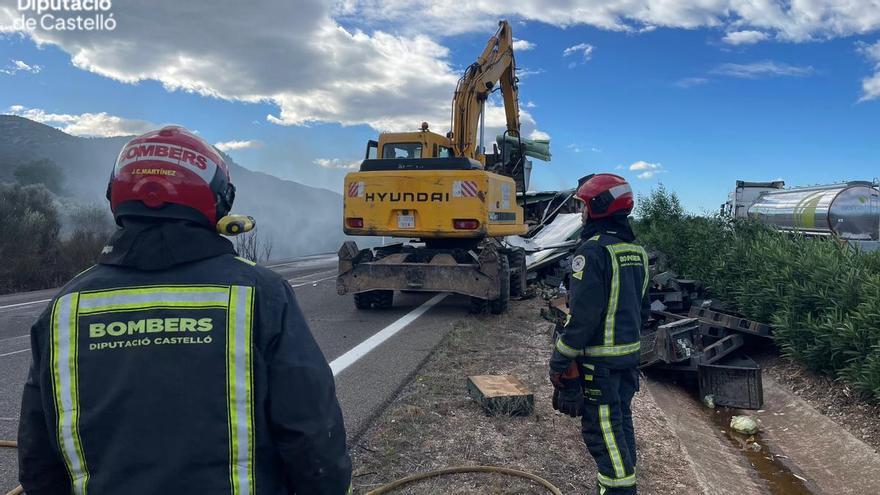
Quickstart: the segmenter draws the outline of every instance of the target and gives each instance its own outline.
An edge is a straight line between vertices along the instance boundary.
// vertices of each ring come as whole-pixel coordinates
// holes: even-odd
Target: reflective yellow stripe
[[[606,311],[606,316],[604,332],[604,347],[615,347],[615,333],[616,315],[619,303],[620,289],[620,276],[619,272],[620,268],[617,255],[624,253],[635,253],[642,259],[645,270],[645,277],[643,281],[642,296],[644,296],[648,288],[648,263],[646,251],[640,246],[634,244],[623,243],[606,246],[612,262],[612,268],[611,285],[608,305]],[[616,354],[596,354],[599,355],[618,355]]]
[[[626,355],[640,351],[640,342],[630,343],[630,344],[606,346],[599,346],[587,347],[584,352],[584,355],[598,357],[621,356]]]
[[[231,286],[229,290],[229,307],[227,323],[227,393],[229,430],[230,480],[233,495],[250,495],[255,494],[254,459],[252,369],[252,329],[253,287]]]
[[[612,426],[610,420],[610,410],[609,405],[600,405],[599,410],[600,424],[605,444],[610,456],[615,473],[615,478],[623,478],[626,474],[613,432]]]
[[[582,280],[583,276],[583,270],[582,270],[572,274],[572,277],[578,280]]]
[[[597,477],[600,484],[605,487],[611,488],[624,487],[628,487],[636,485],[636,476],[635,472],[628,476],[621,478],[611,478],[604,475],[600,473],[597,473]]]
[[[242,257],[238,256],[236,256],[235,259],[251,266],[256,266],[256,263],[252,261]]]
[[[78,337],[78,314],[77,310],[80,294],[71,293],[58,298],[54,303],[51,321],[51,334],[52,352],[51,356],[53,391],[56,413],[57,440],[72,482],[72,494],[77,495],[85,495],[89,479],[88,470],[83,451],[79,428],[79,415],[80,411],[79,398],[77,357]]]
[[[644,265],[644,279],[643,284],[642,297],[646,296],[649,285],[650,273],[649,262],[647,253],[644,249],[639,246],[640,254],[642,256]]]
[[[611,285],[609,295],[609,301],[606,310],[606,318],[604,332],[604,344],[611,347],[614,343],[614,331],[616,315],[618,305],[620,288],[619,273],[619,267],[615,250],[613,246],[607,246],[612,263]]]
[[[571,347],[565,344],[560,336],[556,341],[556,348],[562,355],[566,357],[573,358],[583,355],[582,351]]]
[[[164,308],[202,308],[214,306],[221,307],[227,307],[229,288],[224,286],[153,286],[151,287],[117,289],[85,293],[81,295],[80,306],[80,314],[90,314],[115,311],[136,310],[142,310],[159,307]]]
[[[589,241],[598,241],[600,239],[600,235],[597,234],[592,237],[587,240]]]

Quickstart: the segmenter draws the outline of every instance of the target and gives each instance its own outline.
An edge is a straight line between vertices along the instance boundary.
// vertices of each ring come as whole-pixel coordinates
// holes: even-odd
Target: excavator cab
[[[449,138],[429,130],[428,122],[421,125],[421,130],[414,132],[382,133],[378,141],[369,141],[365,159],[412,159],[435,158],[448,158],[454,156]]]

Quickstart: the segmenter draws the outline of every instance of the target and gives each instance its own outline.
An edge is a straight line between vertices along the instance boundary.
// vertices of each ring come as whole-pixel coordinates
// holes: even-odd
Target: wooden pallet
[[[534,409],[534,396],[530,389],[518,378],[508,375],[479,375],[468,377],[467,387],[470,394],[484,409],[488,415],[502,415],[525,416],[531,415]]]

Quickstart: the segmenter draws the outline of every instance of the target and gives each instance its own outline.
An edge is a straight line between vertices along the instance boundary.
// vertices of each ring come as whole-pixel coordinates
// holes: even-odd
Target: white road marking
[[[396,334],[426,312],[432,307],[449,295],[444,293],[436,295],[421,305],[348,351],[331,362],[330,366],[334,376],[340,373]]]
[[[43,299],[45,300],[40,300],[20,303],[2,306],[0,306],[0,310],[7,309],[24,306],[37,304],[44,303],[51,301],[51,299]]]
[[[0,421],[18,421],[18,418],[11,418],[13,417],[8,418],[4,417],[0,417]]]
[[[22,353],[27,352],[31,350],[30,348],[25,348],[27,349],[24,349],[7,353],[3,354],[0,354],[0,357],[4,357]]]
[[[301,287],[307,285],[315,284],[320,282],[336,278],[338,276],[336,275],[331,275],[333,276],[325,277],[320,279],[308,281],[302,283],[296,284],[292,284],[291,287],[294,288]]]
[[[4,342],[14,340],[25,338],[29,337],[29,335],[22,335],[20,336],[12,337],[0,339],[0,342]]]
[[[291,265],[303,265],[305,266],[322,264],[332,260],[337,260],[338,258],[336,254],[327,254],[325,255],[317,255],[313,256],[269,265],[264,265],[268,268],[276,268]]]
[[[289,282],[299,282],[307,278],[311,278],[316,276],[320,276],[328,274],[337,274],[339,269],[333,268],[335,269],[317,272],[299,276],[291,278],[286,280]]]

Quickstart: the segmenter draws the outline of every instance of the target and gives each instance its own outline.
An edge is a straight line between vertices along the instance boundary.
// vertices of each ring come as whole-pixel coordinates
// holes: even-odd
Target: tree
[[[70,234],[62,241],[63,249],[63,265],[65,269],[64,278],[72,276],[97,262],[98,257],[114,229],[113,219],[106,208],[92,205],[75,207],[69,216]]]
[[[17,182],[23,186],[38,184],[43,184],[46,188],[54,193],[58,194],[62,191],[63,175],[61,170],[52,160],[46,159],[41,159],[22,164],[15,168],[14,173]]]
[[[273,243],[271,238],[260,236],[256,227],[254,230],[238,235],[233,238],[233,243],[239,256],[255,262],[264,262],[269,260],[273,249]]]
[[[40,287],[51,287],[56,281],[56,269],[58,262],[58,248],[60,224],[57,210],[54,205],[52,195],[44,185],[0,184],[0,246],[0,257],[3,261],[0,265],[0,290],[5,292]]]

